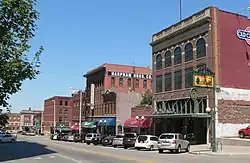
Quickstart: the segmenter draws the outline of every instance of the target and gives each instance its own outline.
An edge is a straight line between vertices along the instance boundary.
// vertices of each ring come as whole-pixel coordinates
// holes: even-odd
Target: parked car
[[[136,146],[135,145],[135,143],[137,135],[136,133],[126,133],[124,134],[123,143],[123,148],[126,149],[132,147]]]
[[[138,150],[143,149],[147,149],[153,151],[154,149],[158,149],[158,137],[151,135],[141,135],[137,137],[135,144],[135,148]]]
[[[240,138],[245,138],[246,136],[250,136],[250,126],[248,126],[248,127],[240,129],[238,132]]]
[[[57,138],[57,140],[62,140],[62,136],[63,138],[66,134],[67,136],[67,133],[58,133]]]
[[[113,140],[115,136],[108,136],[104,138],[102,142],[102,145],[105,146],[109,146],[113,144]]]
[[[182,149],[183,150],[186,150],[184,151],[189,152],[190,148],[190,144],[189,141],[185,140],[182,134],[174,133],[164,133],[160,135],[158,143],[158,149],[159,153],[163,153],[164,150],[169,150],[171,152],[176,151],[174,152],[180,153]]]
[[[26,135],[29,136],[35,136],[37,134],[34,132],[27,132]]]
[[[115,148],[119,146],[123,146],[123,139],[124,135],[116,135],[114,138],[112,144],[114,148],[115,146]]]
[[[82,138],[80,134],[79,133],[75,133],[77,134],[74,134],[74,140],[75,144],[77,142],[82,142]]]
[[[90,145],[90,143],[93,143],[93,138],[98,137],[96,136],[100,136],[100,134],[94,133],[88,133],[85,137],[85,143],[87,143],[87,145]]]
[[[9,134],[1,134],[0,139],[0,143],[4,143],[9,142],[13,143],[16,142],[17,137],[15,135]]]
[[[58,135],[60,134],[56,133],[54,134],[52,134],[51,139],[54,140],[58,140]]]
[[[102,144],[103,139],[107,136],[104,135],[99,135],[101,136],[95,136],[97,137],[93,138],[93,144],[95,145]]]
[[[64,135],[59,139],[62,141],[68,141],[68,134],[66,134]]]

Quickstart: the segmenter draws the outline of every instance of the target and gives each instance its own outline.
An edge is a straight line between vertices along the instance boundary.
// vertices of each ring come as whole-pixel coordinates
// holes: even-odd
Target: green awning
[[[70,128],[66,127],[56,127],[56,130],[59,131],[71,131]]]
[[[39,123],[36,124],[36,129],[41,129],[41,124]]]
[[[83,122],[82,125],[83,128],[95,128],[96,126],[96,121],[85,121],[87,122]]]

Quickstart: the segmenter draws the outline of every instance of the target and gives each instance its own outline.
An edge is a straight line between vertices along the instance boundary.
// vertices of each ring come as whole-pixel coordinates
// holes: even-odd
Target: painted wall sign
[[[148,79],[152,79],[152,75],[144,74],[136,74],[132,73],[118,72],[110,72],[109,70],[108,75],[111,76],[126,77],[131,78],[135,78]]]
[[[237,32],[237,37],[241,39],[246,41],[249,46],[250,44],[250,27],[248,27],[244,30],[242,29],[238,29]]]

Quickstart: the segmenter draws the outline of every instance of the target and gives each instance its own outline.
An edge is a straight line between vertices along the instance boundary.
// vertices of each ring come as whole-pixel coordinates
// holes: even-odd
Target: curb
[[[195,151],[193,152],[189,152],[189,154],[195,155],[199,155],[214,156],[226,156],[241,155],[249,155],[249,153],[219,153],[221,152],[217,153],[209,153],[203,152]]]

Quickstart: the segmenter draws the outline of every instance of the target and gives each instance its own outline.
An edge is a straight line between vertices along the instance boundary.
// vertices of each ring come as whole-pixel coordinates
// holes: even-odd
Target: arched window
[[[181,64],[182,58],[181,49],[182,48],[179,47],[175,48],[174,55],[174,65]]]
[[[193,60],[193,47],[191,43],[187,43],[185,47],[185,62]]]
[[[162,58],[161,54],[158,54],[156,57],[156,70],[162,69]]]
[[[196,52],[197,58],[200,58],[206,56],[206,41],[202,38],[201,38],[197,41],[196,46]]]
[[[169,51],[168,50],[165,54],[165,68],[168,67],[170,67],[172,65],[171,56],[171,52]]]
[[[115,84],[115,77],[112,77],[111,80],[111,86],[113,86],[114,88]]]

